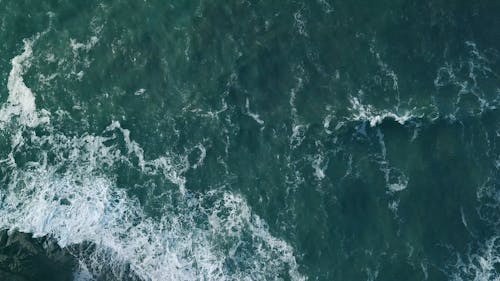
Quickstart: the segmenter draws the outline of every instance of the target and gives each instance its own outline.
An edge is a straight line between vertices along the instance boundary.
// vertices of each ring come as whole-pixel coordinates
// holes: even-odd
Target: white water
[[[46,123],[49,119],[48,112],[44,111],[36,112],[35,97],[31,90],[24,82],[23,75],[30,66],[31,62],[33,40],[24,39],[24,52],[21,54],[13,58],[11,62],[12,68],[9,74],[7,85],[9,93],[7,103],[0,108],[0,128],[14,116],[18,117],[19,123],[25,126],[34,127],[42,123]]]
[[[12,68],[8,82],[9,98],[0,111],[2,125],[10,124],[9,130],[2,128],[3,132],[11,135],[11,151],[6,159],[0,159],[0,171],[7,176],[5,188],[0,189],[0,229],[8,229],[31,233],[36,237],[50,235],[63,247],[88,242],[95,243],[96,249],[90,254],[75,254],[80,258],[81,268],[75,275],[75,280],[90,280],[90,274],[97,276],[110,267],[117,280],[123,280],[123,265],[128,264],[137,275],[146,280],[280,280],[279,275],[286,272],[292,280],[304,280],[298,270],[293,248],[284,241],[271,235],[265,222],[253,213],[244,198],[221,187],[201,194],[190,193],[186,188],[183,174],[192,167],[186,156],[167,153],[155,159],[146,159],[141,146],[130,138],[130,131],[121,127],[120,123],[112,122],[101,135],[68,136],[53,129],[45,111],[36,109],[34,94],[24,83],[22,77],[33,53],[31,41],[25,41],[25,51],[12,60]],[[117,185],[116,170],[124,164],[145,177],[161,177],[165,179],[165,187],[159,186],[154,187],[162,190],[161,199],[164,204],[155,218],[149,216],[140,202]],[[17,163],[14,154],[30,150],[30,162]],[[49,135],[37,136],[30,127],[43,126],[53,132]],[[125,143],[125,151],[120,150],[117,142]],[[237,265],[232,268],[227,266],[229,261]],[[168,183],[174,184],[178,189],[169,188]],[[142,186],[147,194],[148,187]]]
[[[484,242],[482,249],[478,252],[469,254],[465,257],[458,256],[456,264],[452,267],[454,272],[450,276],[453,281],[496,281],[500,280],[500,275],[497,271],[498,266],[500,266],[500,237],[496,236]]]
[[[350,109],[351,113],[350,120],[355,121],[368,122],[372,128],[382,123],[384,119],[392,119],[399,123],[403,125],[410,119],[415,117],[411,111],[407,110],[402,114],[391,112],[387,110],[376,110],[373,106],[369,105],[364,105],[356,96],[350,99],[351,105]]]

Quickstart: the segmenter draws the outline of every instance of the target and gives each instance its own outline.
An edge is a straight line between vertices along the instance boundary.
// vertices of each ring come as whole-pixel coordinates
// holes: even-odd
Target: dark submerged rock
[[[19,281],[42,281],[46,280],[61,281],[72,280],[74,270],[77,264],[77,260],[67,251],[60,248],[54,240],[48,237],[33,238],[31,234],[24,233],[15,231],[10,233],[5,229],[0,232],[0,280]]]
[[[74,273],[78,268],[78,261],[83,260],[97,251],[95,243],[86,242],[70,246],[64,249],[59,246],[54,239],[48,236],[33,238],[32,234],[15,231],[0,230],[0,281],[73,281]],[[103,261],[102,267],[95,272],[91,272],[95,280],[101,281],[142,281],[126,262],[111,263]]]

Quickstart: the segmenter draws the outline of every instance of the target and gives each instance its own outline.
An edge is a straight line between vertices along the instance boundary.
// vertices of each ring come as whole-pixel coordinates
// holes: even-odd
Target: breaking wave
[[[9,98],[0,110],[1,134],[10,140],[10,152],[0,160],[1,181],[3,186],[0,190],[0,228],[32,233],[34,237],[52,236],[62,248],[91,242],[95,247],[90,251],[74,252],[80,261],[80,267],[75,274],[75,280],[92,280],[102,275],[105,268],[111,267],[113,277],[120,281],[129,274],[123,265],[127,264],[133,272],[143,280],[279,280],[283,279],[304,280],[298,269],[292,246],[271,234],[264,220],[253,213],[244,198],[222,186],[203,193],[194,193],[186,190],[184,174],[191,167],[187,156],[168,153],[155,159],[147,160],[141,146],[130,138],[130,132],[114,121],[99,135],[69,136],[53,128],[48,111],[36,109],[34,93],[25,84],[22,77],[29,65],[34,40],[25,40],[24,52],[12,60],[12,68],[8,81]],[[120,186],[116,175],[117,169],[129,169],[131,174],[145,179],[143,185]],[[148,198],[140,200],[131,190],[138,187],[148,194]],[[153,216],[149,209],[155,209]]]

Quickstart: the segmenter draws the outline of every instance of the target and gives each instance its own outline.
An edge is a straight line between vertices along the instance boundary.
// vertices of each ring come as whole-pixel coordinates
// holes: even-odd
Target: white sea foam
[[[399,178],[399,179],[397,183],[392,183],[388,184],[388,189],[392,192],[396,192],[401,191],[407,188],[407,185],[408,183],[406,178]]]
[[[249,100],[247,97],[245,106],[246,110],[246,114],[254,119],[259,125],[263,125],[264,123],[264,121],[260,118],[259,114],[254,113],[250,111],[250,107]]]
[[[29,88],[24,83],[22,75],[24,74],[25,70],[24,66],[29,67],[30,65],[29,60],[33,53],[32,48],[32,42],[28,40],[24,40],[24,52],[20,55],[13,58],[11,62],[12,66],[8,79],[8,83],[9,97],[8,101],[13,104],[18,104],[20,107],[22,112],[33,113],[36,109],[35,102],[35,98],[33,94]]]
[[[83,50],[84,51],[89,51],[97,44],[99,40],[97,36],[92,36],[87,42],[83,43],[79,42],[74,39],[70,39],[70,46],[72,49],[75,56],[77,56],[78,52]]]
[[[402,114],[393,112],[386,110],[379,110],[375,109],[372,105],[366,105],[361,103],[357,97],[352,97],[350,100],[351,104],[351,108],[349,109],[351,113],[350,120],[357,121],[368,122],[372,128],[380,124],[386,119],[392,119],[399,123],[403,125],[409,120],[415,117],[412,113],[412,110],[405,110]]]
[[[293,280],[303,280],[297,269],[297,264],[291,246],[270,234],[264,221],[254,214],[241,196],[219,189],[203,194],[180,195],[174,190],[166,191],[165,196],[179,200],[176,205],[166,200],[161,219],[149,218],[137,200],[127,195],[126,191],[117,187],[113,176],[107,174],[102,170],[110,170],[119,163],[135,162],[130,158],[139,158],[137,166],[145,175],[165,173],[169,180],[178,183],[183,164],[167,167],[160,161],[142,159],[142,150],[135,142],[130,140],[127,131],[114,122],[105,132],[117,130],[124,135],[107,137],[89,136],[68,138],[63,135],[55,135],[40,137],[33,134],[24,141],[15,139],[13,151],[23,149],[26,143],[36,143],[35,147],[48,146],[58,160],[55,164],[47,160],[48,151],[40,150],[38,160],[21,167],[3,160],[2,170],[10,172],[12,179],[6,188],[1,190],[0,227],[32,233],[35,237],[49,235],[53,236],[61,247],[87,242],[95,243],[97,249],[89,256],[80,257],[89,271],[97,275],[111,263],[112,268],[120,268],[121,263],[128,263],[134,272],[146,280],[243,280],[247,278],[254,280],[274,280],[279,272],[287,272]],[[104,144],[120,137],[127,145],[127,152],[123,153],[113,145],[109,146]],[[231,261],[241,263],[234,269],[228,268],[226,264]],[[114,274],[119,281],[121,272],[117,270]],[[177,169],[177,174],[172,174],[172,169]],[[170,159],[170,163],[175,163],[176,159]],[[169,158],[164,156],[157,159]]]
[[[34,127],[41,123],[45,123],[49,121],[49,113],[45,111],[36,112],[35,96],[32,91],[24,82],[23,75],[30,66],[33,52],[32,48],[34,40],[25,39],[24,42],[24,52],[21,54],[13,58],[11,62],[12,68],[8,76],[7,86],[9,94],[8,96],[7,103],[2,106],[0,110],[0,128],[13,117],[18,117],[19,123],[25,126]]]
[[[489,61],[488,57],[484,52],[480,51],[475,43],[471,41],[466,41],[465,45],[469,50],[469,55],[465,60],[461,59],[457,62],[446,62],[438,69],[434,83],[435,87],[439,90],[444,87],[452,87],[456,89],[457,93],[452,105],[453,109],[453,113],[448,113],[446,117],[453,121],[457,119],[456,115],[462,111],[466,110],[473,114],[481,113],[485,111],[497,108],[499,103],[498,94],[493,91],[484,91],[480,84],[486,78],[493,76],[497,76],[491,68],[492,63]],[[475,100],[475,104],[471,105],[470,100],[471,96]]]
[[[84,76],[86,71],[90,66],[93,60],[92,56],[89,56],[90,52],[99,42],[100,34],[103,28],[103,25],[100,25],[97,18],[93,18],[90,25],[92,36],[85,41],[80,42],[73,38],[70,38],[69,42],[69,46],[73,56],[69,57],[65,56],[58,63],[63,65],[63,71],[59,71],[68,79],[72,79],[75,78],[80,81],[82,80]]]
[[[197,161],[197,162],[192,165],[191,164],[191,168],[196,169],[201,166],[202,166],[204,161],[206,157],[206,149],[204,145],[202,144],[198,144],[196,147],[196,149],[200,151],[200,155]]]
[[[487,240],[479,251],[475,253],[471,253],[464,258],[460,256],[457,257],[457,262],[452,267],[451,281],[496,281],[500,280],[500,274],[497,270],[500,265],[500,237],[496,236]]]
[[[396,218],[398,217],[398,214],[397,214],[400,202],[400,199],[399,199],[389,202],[388,206],[389,210],[391,210]]]
[[[185,179],[181,174],[188,170],[189,164],[186,156],[179,159],[178,163],[174,163],[171,156],[167,155],[149,161],[145,160],[143,148],[136,142],[130,139],[130,131],[127,129],[123,129],[118,121],[113,121],[106,129],[107,132],[117,130],[122,133],[128,152],[127,158],[133,156],[137,161],[137,163],[142,172],[147,173],[157,173],[159,170],[168,180],[177,185],[182,193],[185,194]]]
[[[147,91],[143,88],[139,89],[134,93],[134,95],[139,96],[141,96]]]
[[[500,281],[500,273],[498,270],[500,267],[500,240],[499,231],[500,221],[498,216],[500,207],[500,193],[495,183],[496,177],[489,177],[486,182],[477,189],[476,194],[476,198],[481,205],[476,210],[480,218],[491,227],[494,233],[490,238],[478,241],[474,245],[476,249],[472,250],[470,248],[466,254],[457,253],[455,262],[447,267],[451,280],[456,281]],[[475,237],[475,235],[471,230],[465,216],[463,209],[460,210],[462,222],[471,235]]]
[[[331,119],[332,120],[334,116],[331,114],[329,114],[324,118],[323,123],[323,127],[325,131],[327,134],[331,134],[334,132],[330,130]]]
[[[328,164],[326,160],[326,164],[325,161],[323,154],[317,154],[312,161],[312,167],[314,171],[314,176],[319,180],[323,180],[325,177],[325,171],[327,167]]]
[[[129,265],[135,274],[145,280],[280,280],[279,275],[288,274],[291,280],[305,280],[299,272],[293,249],[287,242],[271,235],[265,222],[251,211],[244,198],[221,187],[204,193],[191,193],[186,190],[184,174],[191,167],[186,155],[175,155],[168,152],[154,159],[147,159],[141,146],[132,139],[130,131],[122,127],[119,122],[113,122],[99,135],[68,136],[56,130],[49,122],[46,111],[36,109],[33,92],[23,83],[22,76],[32,54],[32,41],[26,40],[24,52],[12,60],[12,70],[9,76],[9,98],[0,111],[2,124],[10,124],[10,130],[4,132],[11,135],[11,151],[5,159],[0,159],[0,172],[8,177],[3,179],[5,187],[0,190],[0,229],[9,229],[32,233],[35,237],[51,235],[62,248],[87,242],[96,246],[92,251],[74,253],[81,261],[80,269],[75,275],[75,280],[88,280],[110,269],[116,280],[122,280],[125,274],[124,265]],[[142,203],[117,184],[117,170],[124,165],[146,177],[165,178],[164,186],[156,186],[161,192],[162,207],[157,207],[154,218],[144,208],[148,202]],[[17,162],[15,155],[29,150],[30,155],[29,162]],[[44,126],[51,135],[37,135],[31,127]],[[202,164],[204,153],[201,145],[201,156],[198,165]],[[178,189],[168,187],[169,182],[175,184]],[[145,185],[144,192],[150,192]]]

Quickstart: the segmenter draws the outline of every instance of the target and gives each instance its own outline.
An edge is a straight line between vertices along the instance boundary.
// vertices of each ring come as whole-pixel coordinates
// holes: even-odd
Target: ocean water
[[[499,281],[500,273],[500,0],[361,1],[357,0],[264,1],[73,0],[0,0],[0,231],[0,281],[55,280],[93,281],[104,280],[166,281],[171,280],[402,280]]]

